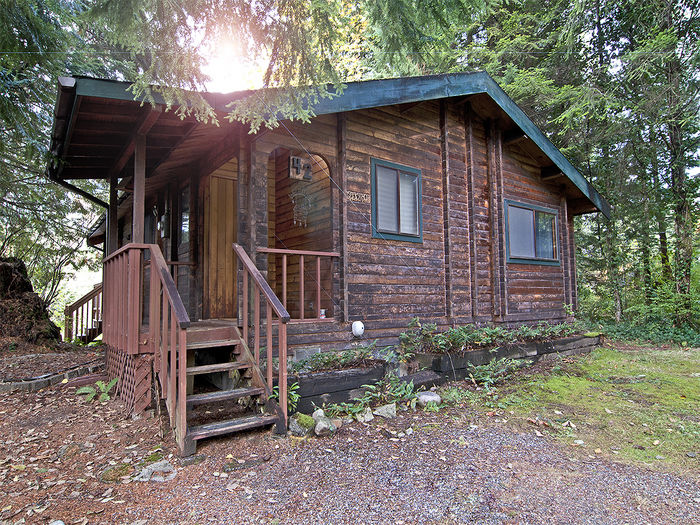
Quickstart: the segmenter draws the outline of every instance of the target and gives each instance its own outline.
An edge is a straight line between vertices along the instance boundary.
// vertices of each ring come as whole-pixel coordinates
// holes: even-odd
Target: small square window
[[[506,235],[508,262],[521,263],[550,264],[559,264],[557,237],[557,219],[555,210],[514,202],[506,201]]]
[[[372,237],[399,240],[405,240],[413,242],[422,242],[421,191],[421,174],[419,170],[372,158],[371,165],[372,209]]]

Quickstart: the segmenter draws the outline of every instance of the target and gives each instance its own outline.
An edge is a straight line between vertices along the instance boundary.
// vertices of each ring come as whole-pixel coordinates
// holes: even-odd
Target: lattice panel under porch
[[[115,377],[119,378],[116,388],[116,392],[125,404],[128,413],[139,413],[145,410],[151,403],[152,363],[152,355],[129,355],[107,345],[106,356],[106,370],[110,380]]]

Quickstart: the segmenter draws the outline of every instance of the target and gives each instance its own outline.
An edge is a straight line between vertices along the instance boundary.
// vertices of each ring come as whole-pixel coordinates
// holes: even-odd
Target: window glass
[[[397,174],[396,170],[387,168],[379,165],[376,168],[376,184],[377,206],[377,228],[382,231],[398,232],[398,214],[397,205],[398,205],[396,192],[397,186],[396,178]]]
[[[555,259],[555,247],[554,236],[555,234],[554,215],[545,212],[537,211],[535,214],[535,221],[536,231],[535,235],[536,243],[536,258]]]
[[[419,231],[418,216],[418,179],[415,175],[406,173],[400,173],[399,177],[400,187],[399,185],[400,201],[400,233],[414,235],[418,235]]]
[[[513,257],[526,257],[530,258],[535,257],[535,237],[533,225],[533,210],[526,209],[514,206],[508,206],[508,223],[509,235],[510,255]]]
[[[508,258],[527,259],[535,262],[539,260],[551,262],[555,262],[558,258],[557,254],[556,227],[556,215],[539,209],[535,206],[530,207],[526,204],[507,204],[508,241]]]

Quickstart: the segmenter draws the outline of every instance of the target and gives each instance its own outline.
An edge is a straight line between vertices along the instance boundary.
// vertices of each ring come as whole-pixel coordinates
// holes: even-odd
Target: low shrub
[[[321,352],[314,354],[307,358],[291,362],[289,366],[289,372],[293,374],[309,373],[321,371],[365,366],[374,361],[374,354],[376,346],[376,340],[369,345],[351,349],[341,352]]]
[[[644,324],[618,323],[609,322],[599,323],[591,326],[591,329],[599,331],[605,334],[605,336],[613,340],[620,340],[646,342],[656,344],[673,343],[681,346],[700,347],[700,331],[691,326],[674,326],[670,320],[665,322],[651,322]]]
[[[535,325],[524,325],[511,329],[499,326],[477,326],[472,324],[451,328],[443,332],[438,332],[435,324],[430,323],[422,324],[418,318],[414,318],[409,325],[410,329],[399,336],[399,353],[415,354],[416,352],[443,353],[460,353],[479,348],[491,348],[518,342],[543,341],[568,336],[581,331],[583,326],[579,323],[566,323],[552,324],[545,322],[541,322]]]
[[[343,414],[352,415],[357,414],[372,406],[391,403],[399,403],[415,404],[415,400],[417,396],[417,391],[412,381],[407,382],[398,377],[395,373],[389,371],[378,383],[371,385],[363,385],[364,393],[361,397],[353,399],[349,402],[345,403],[332,404],[324,407],[325,413],[335,416]]]

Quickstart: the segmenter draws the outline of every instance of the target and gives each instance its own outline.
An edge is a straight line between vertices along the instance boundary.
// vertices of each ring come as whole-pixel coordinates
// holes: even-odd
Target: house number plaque
[[[349,201],[366,203],[370,203],[370,196],[367,194],[356,192],[355,192],[349,191],[351,192],[347,192],[347,197]]]

